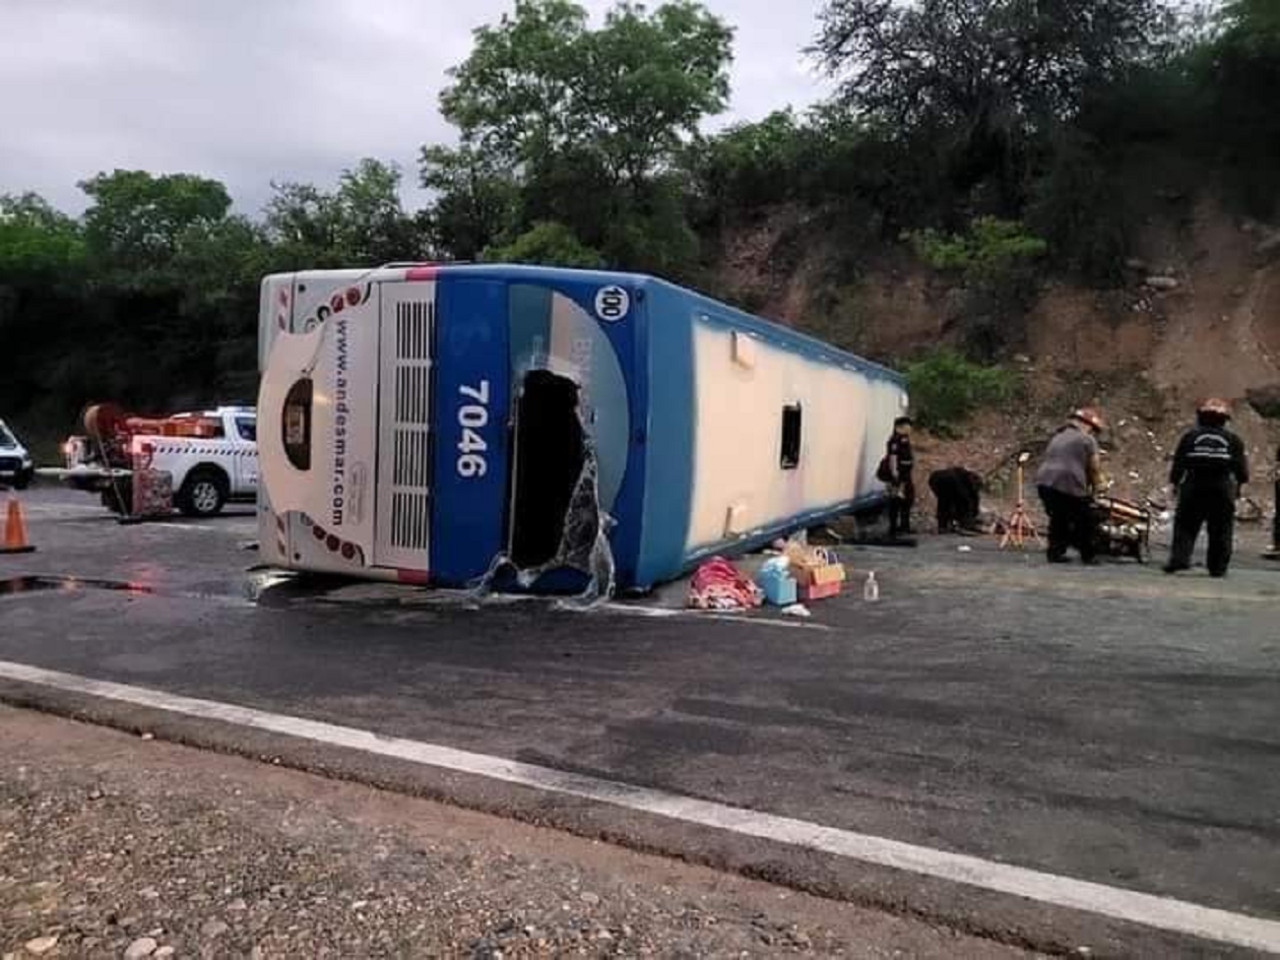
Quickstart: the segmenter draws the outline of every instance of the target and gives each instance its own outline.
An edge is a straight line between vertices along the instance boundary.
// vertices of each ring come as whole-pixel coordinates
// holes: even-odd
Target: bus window
[[[781,448],[780,466],[784,470],[795,470],[800,464],[801,445],[802,411],[799,403],[783,406],[782,415]]]
[[[311,379],[303,379],[296,382],[290,389],[286,397],[282,413],[283,421],[282,437],[286,455],[292,465],[299,470],[308,471],[311,465],[312,401],[313,388]]]

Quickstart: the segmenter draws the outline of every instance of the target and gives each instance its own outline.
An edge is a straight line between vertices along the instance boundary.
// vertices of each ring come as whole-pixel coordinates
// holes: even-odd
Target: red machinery
[[[194,413],[180,413],[165,417],[147,417],[127,413],[115,403],[103,403],[89,406],[84,411],[82,419],[88,441],[82,456],[91,461],[99,454],[111,466],[127,468],[131,465],[132,449],[132,438],[139,435],[193,438],[217,438],[223,436],[223,425],[220,418]]]

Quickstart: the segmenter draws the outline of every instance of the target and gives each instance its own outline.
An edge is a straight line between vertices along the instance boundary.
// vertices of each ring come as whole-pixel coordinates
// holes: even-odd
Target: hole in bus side
[[[573,494],[584,468],[586,447],[579,411],[579,388],[572,380],[545,370],[533,370],[524,377],[516,407],[512,483],[509,557],[518,569],[539,568],[555,559],[561,546]]]

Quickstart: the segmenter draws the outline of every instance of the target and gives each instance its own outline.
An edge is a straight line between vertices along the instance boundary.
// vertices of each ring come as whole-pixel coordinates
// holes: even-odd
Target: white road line
[[[1280,954],[1280,923],[1178,900],[1132,891],[775,815],[424,742],[379,735],[369,731],[59,672],[0,660],[0,677],[207,720],[218,721],[609,804],[619,807],[959,883],[1172,932]]]
[[[805,629],[825,632],[833,630],[829,625],[771,616],[755,616],[689,609],[646,606],[613,602],[608,602],[599,609],[630,616],[640,617],[695,620],[713,620],[759,626],[766,626],[793,629]]]
[[[556,601],[551,604],[556,611],[588,615],[607,613],[642,618],[702,621],[710,620],[760,626],[830,632],[832,626],[776,616],[737,614],[687,608],[660,607],[648,604],[611,601],[595,604],[576,605],[570,602]],[[494,593],[481,598],[466,590],[435,587],[425,594],[404,596],[394,585],[388,585],[388,591],[377,595],[372,600],[398,600],[405,610],[420,606],[477,608],[547,601],[547,597],[535,594]],[[357,595],[354,599],[339,596],[321,596],[320,602],[338,605],[357,605],[368,602],[369,598]]]

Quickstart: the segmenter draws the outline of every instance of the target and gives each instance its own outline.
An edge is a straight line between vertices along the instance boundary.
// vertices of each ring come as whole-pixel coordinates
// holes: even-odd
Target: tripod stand
[[[1017,463],[1017,500],[1014,510],[1005,523],[999,546],[1001,550],[1013,548],[1024,551],[1028,537],[1039,547],[1044,543],[1026,511],[1024,487],[1025,483],[1024,478],[1025,464],[1031,458],[1027,452],[1019,456]]]

